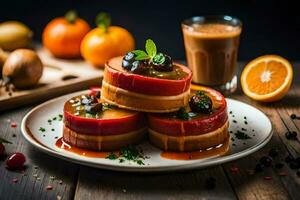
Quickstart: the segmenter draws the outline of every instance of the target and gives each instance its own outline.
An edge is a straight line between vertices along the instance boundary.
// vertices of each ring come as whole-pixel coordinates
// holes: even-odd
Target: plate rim
[[[49,155],[78,164],[91,167],[102,169],[112,170],[116,171],[133,172],[162,172],[181,171],[194,169],[199,168],[197,169],[219,165],[238,159],[245,157],[259,150],[267,144],[271,139],[273,135],[273,125],[271,121],[267,115],[259,109],[253,106],[243,102],[230,98],[226,98],[226,100],[232,101],[243,104],[249,106],[258,111],[266,117],[271,128],[269,135],[265,139],[260,142],[249,148],[234,154],[227,156],[219,157],[207,158],[205,162],[197,162],[182,164],[171,166],[146,166],[129,166],[115,165],[104,163],[98,163],[90,161],[82,160],[76,157],[72,158],[62,152],[56,151],[43,145],[36,141],[38,139],[32,137],[26,130],[26,124],[28,119],[35,111],[44,106],[60,99],[62,99],[69,95],[74,95],[86,92],[89,90],[77,91],[79,92],[69,93],[62,96],[54,98],[36,106],[27,113],[23,118],[21,124],[21,132],[26,141],[39,150]]]

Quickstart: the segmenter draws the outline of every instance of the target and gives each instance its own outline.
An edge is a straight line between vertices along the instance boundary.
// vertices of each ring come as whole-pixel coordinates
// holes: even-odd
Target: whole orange
[[[93,29],[86,35],[82,41],[81,46],[81,54],[84,58],[87,61],[96,67],[102,68],[107,60],[114,57],[123,55],[130,51],[134,50],[135,44],[133,36],[125,29],[121,27],[117,26],[110,26],[110,18],[106,13],[101,13],[97,18],[96,22],[98,27]]]
[[[69,11],[65,17],[59,17],[54,19],[48,23],[43,32],[42,38],[43,44],[55,57],[64,58],[76,58],[80,57],[80,46],[81,42],[84,37],[89,31],[90,27],[86,21],[78,17],[74,11]]]

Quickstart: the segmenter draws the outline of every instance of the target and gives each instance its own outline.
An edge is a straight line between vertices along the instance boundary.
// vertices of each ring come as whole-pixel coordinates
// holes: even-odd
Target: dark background
[[[141,0],[137,1],[123,0],[63,0],[59,1],[53,0],[7,0],[0,3],[0,21],[13,20],[19,20],[25,23],[34,31],[36,40],[40,39],[42,30],[51,19],[57,16],[62,16],[68,9],[76,9],[81,17],[85,19],[94,27],[94,19],[99,11],[105,11],[111,14],[114,25],[119,25],[129,30],[135,36],[138,48],[143,48],[145,39],[152,38],[157,44],[158,48],[162,51],[166,51],[173,57],[177,59],[184,59],[185,57],[180,25],[181,21],[192,16],[199,15],[215,15],[222,14],[231,15],[240,18],[243,23],[243,29],[239,57],[240,60],[248,60],[264,54],[278,54],[290,59],[299,60],[300,54],[297,47],[300,47],[300,16],[297,2],[283,0],[279,1],[263,0],[204,0],[184,0],[180,1],[170,0]]]

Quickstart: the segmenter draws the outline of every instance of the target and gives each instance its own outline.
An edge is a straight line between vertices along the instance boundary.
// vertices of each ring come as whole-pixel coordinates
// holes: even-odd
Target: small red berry
[[[46,190],[52,190],[53,188],[53,186],[52,185],[48,185],[46,188]]]
[[[264,179],[267,180],[272,180],[272,177],[270,176],[265,176]]]
[[[232,173],[237,173],[239,170],[239,168],[235,166],[232,166],[230,169]]]
[[[12,128],[16,128],[17,126],[18,125],[14,122],[12,122],[11,125]]]
[[[26,160],[25,156],[21,153],[17,152],[13,154],[6,160],[6,164],[8,169],[22,169]]]
[[[0,144],[0,156],[4,155],[5,151],[5,147],[1,142]]]
[[[15,178],[10,181],[13,183],[17,183],[18,181],[19,180]]]

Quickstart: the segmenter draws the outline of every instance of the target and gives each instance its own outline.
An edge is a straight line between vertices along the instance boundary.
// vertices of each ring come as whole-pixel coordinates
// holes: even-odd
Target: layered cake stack
[[[88,94],[73,98],[64,104],[64,130],[63,139],[68,143],[77,147],[101,151],[117,150],[126,145],[139,143],[143,138],[148,138],[153,145],[165,151],[182,152],[188,152],[206,149],[225,143],[229,140],[227,108],[225,98],[218,92],[209,88],[198,86],[195,90],[191,88],[191,81],[192,73],[187,67],[172,61],[171,57],[162,53],[157,53],[156,47],[152,40],[146,40],[146,51],[136,50],[128,53],[123,57],[117,57],[110,60],[105,64],[104,76],[101,90],[93,90]]]

